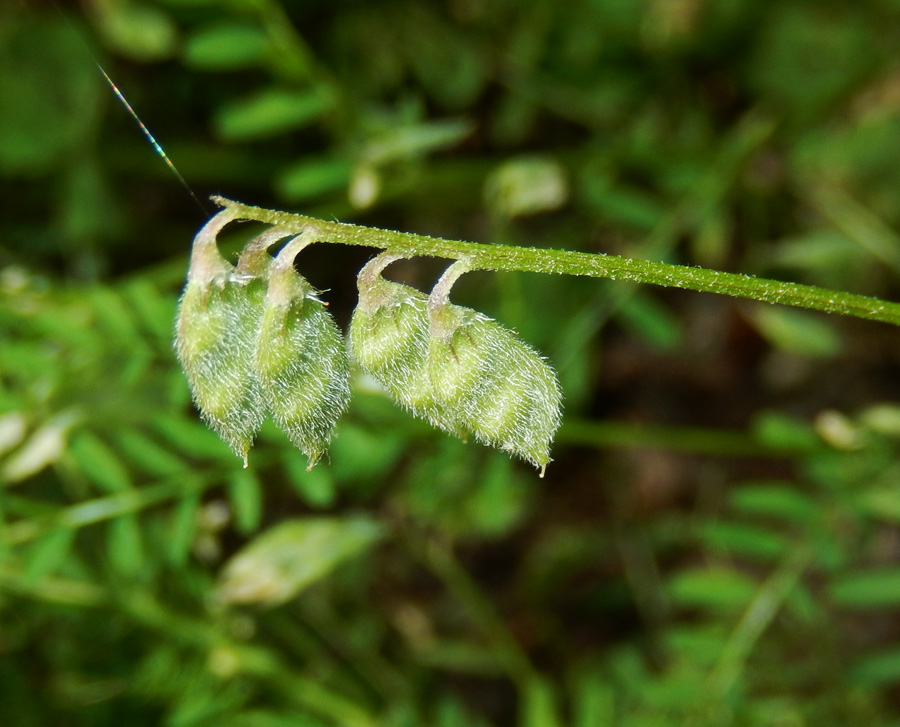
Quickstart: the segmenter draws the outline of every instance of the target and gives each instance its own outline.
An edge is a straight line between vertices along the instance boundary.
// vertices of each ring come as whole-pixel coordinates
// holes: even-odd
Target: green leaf
[[[0,456],[12,450],[20,444],[24,440],[27,430],[27,419],[19,412],[14,411],[0,415]]]
[[[203,28],[194,33],[188,40],[184,49],[184,58],[186,65],[203,70],[220,71],[237,69],[257,65],[264,61],[269,47],[269,39],[261,29],[240,23],[224,23]]]
[[[889,522],[900,523],[900,495],[896,486],[892,485],[887,487],[879,487],[857,495],[857,501],[861,510],[869,516]]]
[[[809,450],[814,450],[822,447],[821,440],[809,424],[777,411],[762,411],[755,416],[751,427],[754,437],[761,443],[778,448]]]
[[[833,601],[840,606],[862,609],[896,607],[900,604],[900,567],[860,573],[849,573],[836,577],[830,585],[830,595]]]
[[[41,538],[30,547],[25,558],[24,578],[28,581],[33,582],[39,581],[42,577],[53,573],[69,557],[76,530],[63,528],[51,532]]]
[[[189,420],[184,418],[167,414],[163,414],[156,417],[153,422],[154,428],[164,438],[180,451],[194,458],[207,458],[232,463],[236,461],[228,448],[217,435],[194,419]]]
[[[303,500],[310,506],[314,508],[324,508],[332,505],[337,495],[334,477],[329,468],[323,467],[309,469],[307,459],[294,450],[290,450],[283,453],[281,460],[286,470],[290,483]]]
[[[737,610],[747,606],[757,589],[757,582],[749,576],[738,571],[719,567],[689,569],[677,573],[668,580],[667,589],[673,602],[682,607],[716,610]]]
[[[201,502],[199,495],[190,495],[181,499],[170,516],[170,522],[165,532],[166,536],[166,553],[170,562],[177,566],[183,566],[187,561],[193,543],[196,530],[198,514]]]
[[[116,446],[136,467],[152,476],[161,477],[171,476],[182,472],[188,468],[189,464],[185,461],[144,433],[135,429],[127,429],[115,435]]]
[[[624,327],[659,351],[674,351],[682,341],[682,331],[678,320],[667,307],[650,295],[640,292],[633,295],[623,304],[618,313],[618,319]]]
[[[483,677],[503,676],[504,666],[496,654],[485,650],[482,646],[462,639],[434,639],[427,631],[419,635],[414,634],[417,662],[440,670]]]
[[[258,479],[251,469],[236,469],[228,478],[228,491],[235,517],[235,524],[238,531],[245,534],[255,531],[259,526],[262,513],[262,490]]]
[[[490,174],[485,182],[484,195],[486,203],[494,214],[509,218],[553,211],[561,207],[566,203],[569,193],[569,185],[565,170],[557,160],[550,156],[528,155],[512,159],[503,163]]]
[[[15,482],[27,479],[60,459],[64,454],[67,444],[66,439],[73,417],[68,414],[60,414],[38,428],[7,458],[0,469],[0,481]]]
[[[174,298],[168,295],[163,295],[158,288],[145,278],[138,278],[131,281],[122,288],[121,292],[126,301],[128,306],[138,318],[143,327],[160,342],[164,345],[166,352],[170,350],[172,335],[172,322],[176,314],[177,304]]]
[[[114,342],[123,348],[132,350],[137,347],[145,347],[136,321],[130,306],[125,303],[119,293],[107,287],[98,286],[89,290],[86,295],[92,307],[92,313],[100,333],[106,340]]]
[[[777,559],[785,553],[788,546],[787,540],[782,536],[761,527],[733,522],[708,522],[700,525],[700,536],[707,548],[712,550],[763,561],[769,561]]]
[[[562,727],[563,723],[559,716],[557,704],[558,700],[553,684],[547,679],[541,676],[536,676],[528,680],[521,704],[521,713],[518,722],[521,727]]]
[[[851,679],[857,683],[869,687],[876,687],[891,684],[896,684],[900,679],[900,650],[895,649],[866,657],[853,667],[850,673]]]
[[[107,527],[107,555],[111,564],[116,570],[124,575],[133,576],[144,570],[145,560],[144,550],[138,520],[134,515],[124,514],[111,521]]]
[[[426,154],[433,151],[456,145],[473,131],[472,122],[462,119],[447,119],[424,123],[399,125],[373,138],[365,147],[362,155],[367,164],[382,165],[389,162],[405,160]]]
[[[214,119],[215,132],[223,141],[242,141],[277,136],[306,126],[330,109],[334,99],[325,87],[320,87],[302,91],[270,88],[220,108]]]
[[[798,278],[810,271],[815,271],[818,284],[838,288],[852,287],[871,263],[866,256],[859,254],[859,248],[844,234],[832,228],[822,228],[813,230],[794,238],[781,239],[771,252],[771,265],[791,270],[791,279]],[[828,152],[816,143],[810,161],[817,166],[824,164],[823,154]],[[835,166],[840,166],[840,162],[835,160],[830,163]],[[800,142],[800,149],[804,147],[804,142]],[[831,147],[830,140],[826,147]]]
[[[816,358],[833,357],[841,351],[842,342],[833,325],[818,314],[774,306],[759,306],[754,309],[753,320],[761,334],[774,346],[786,352]]]
[[[88,432],[81,432],[71,444],[70,450],[79,469],[88,479],[102,490],[108,493],[115,493],[130,489],[133,485],[127,468],[115,452],[106,444],[96,436]]]
[[[530,492],[526,484],[516,476],[516,470],[512,460],[503,453],[490,453],[481,468],[482,474],[480,481],[471,491],[471,495],[458,505],[465,509],[462,523],[458,525],[460,530],[496,537],[505,534],[520,521],[529,503]]]
[[[154,5],[132,2],[106,3],[100,6],[99,24],[107,42],[114,46],[117,52],[135,61],[143,62],[163,60],[171,56],[175,50],[177,39],[177,30],[170,16]]]
[[[889,403],[880,403],[867,408],[859,416],[860,423],[874,432],[895,439],[900,438],[900,406]]]
[[[612,727],[615,723],[615,690],[604,674],[588,672],[579,678],[574,689],[572,727]]]
[[[275,188],[280,197],[287,202],[305,201],[347,187],[349,183],[352,169],[351,164],[345,159],[326,156],[312,159],[305,158],[282,169],[277,176],[274,183]]]
[[[407,440],[395,433],[387,432],[375,433],[369,429],[342,422],[338,428],[338,433],[330,448],[332,461],[331,469],[337,481],[345,482],[355,480],[370,482],[378,482],[394,465],[407,446]]]
[[[742,513],[783,519],[788,522],[803,524],[813,521],[820,511],[815,501],[809,496],[797,490],[795,483],[785,482],[766,481],[758,483],[743,483],[734,487],[729,494],[732,508]]]
[[[252,541],[228,561],[219,577],[218,598],[229,603],[257,603],[273,606],[289,600],[311,584],[331,574],[338,565],[370,548],[384,536],[383,529],[377,522],[365,517],[331,518],[320,517],[287,521],[264,532]]]
[[[591,215],[607,223],[632,227],[636,229],[649,231],[659,224],[665,213],[662,203],[645,190],[638,189],[622,180],[615,178],[609,169],[607,160],[603,159],[598,162],[589,162],[580,173],[578,183],[579,197]]]
[[[464,706],[457,698],[449,697],[444,697],[438,704],[436,710],[436,715],[434,723],[435,727],[472,727],[473,723],[473,719],[466,711]]]
[[[665,647],[673,660],[683,660],[695,666],[707,669],[712,669],[726,644],[729,633],[726,624],[723,620],[704,620],[697,623],[671,626],[663,636]]]

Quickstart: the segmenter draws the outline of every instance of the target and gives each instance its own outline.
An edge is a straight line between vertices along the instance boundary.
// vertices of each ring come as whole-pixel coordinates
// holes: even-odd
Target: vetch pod
[[[199,231],[194,240],[186,286],[180,301],[176,322],[175,350],[187,378],[193,399],[204,420],[247,463],[247,453],[264,418],[265,408],[253,367],[253,355],[256,333],[262,308],[264,285],[251,275],[239,272],[221,256],[216,245],[216,236],[236,215],[227,209],[215,216]],[[267,234],[273,241],[289,233],[270,230]]]
[[[285,246],[268,268],[268,285],[255,343],[253,363],[265,405],[292,442],[308,457],[310,469],[325,451],[334,434],[337,420],[349,403],[349,361],[341,332],[310,284],[293,269],[293,261],[298,252],[315,239],[315,230],[308,230]]]
[[[350,353],[362,370],[378,381],[385,389],[392,399],[414,415],[455,433],[447,424],[445,416],[435,401],[428,373],[429,321],[426,295],[408,286],[385,280],[381,275],[383,269],[403,256],[383,252],[364,266],[358,275],[359,303],[353,314],[349,330]]]
[[[561,393],[555,373],[543,357],[519,338],[515,333],[479,312],[447,302],[450,288],[467,267],[462,261],[451,266],[438,283],[429,298],[430,330],[428,369],[434,399],[453,427],[473,433],[478,441],[514,454],[540,468],[542,477],[548,461],[550,445],[560,422]]]

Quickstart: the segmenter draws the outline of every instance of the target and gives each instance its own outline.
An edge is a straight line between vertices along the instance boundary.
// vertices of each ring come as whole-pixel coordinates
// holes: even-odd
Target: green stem
[[[491,642],[494,652],[508,675],[520,690],[525,690],[536,673],[525,651],[517,641],[488,597],[457,559],[450,546],[433,541],[415,543],[415,551],[421,555],[425,564],[444,584],[449,592],[467,609],[474,622]]]
[[[44,576],[36,580],[24,574],[20,568],[7,560],[0,568],[0,588],[27,597],[53,604],[81,607],[94,607],[107,605],[109,600],[107,592],[101,587],[89,582],[74,579],[51,576]]]
[[[323,242],[367,246],[401,254],[405,257],[424,256],[457,260],[465,258],[469,270],[520,271],[585,276],[654,284],[806,308],[900,325],[900,304],[870,297],[816,287],[700,268],[627,258],[606,254],[463,242],[329,221],[246,205],[219,197],[212,197],[213,201],[234,211],[238,218],[272,224],[297,233],[313,225]]]
[[[555,441],[562,443],[585,445],[597,448],[652,449],[696,455],[747,457],[791,458],[810,453],[816,445],[793,444],[777,445],[761,441],[750,432],[709,427],[670,427],[614,421],[597,421],[568,417],[559,430]]]
[[[114,519],[123,515],[138,512],[170,500],[182,499],[221,483],[221,473],[210,473],[205,476],[195,475],[188,478],[180,476],[164,483],[125,491],[76,504],[48,514],[7,524],[0,540],[6,545],[18,545],[32,540],[59,529],[77,529],[96,523]]]
[[[756,643],[771,623],[786,600],[801,579],[812,559],[811,549],[806,545],[801,545],[789,553],[781,565],[760,587],[729,637],[710,676],[710,684],[723,697],[731,690],[737,681]]]

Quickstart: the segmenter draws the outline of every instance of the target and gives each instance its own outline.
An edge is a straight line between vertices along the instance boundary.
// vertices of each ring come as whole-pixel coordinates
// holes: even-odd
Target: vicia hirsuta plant
[[[717,293],[900,324],[900,304],[860,295],[730,273],[599,254],[459,242],[319,220],[214,198],[224,209],[196,234],[176,328],[176,349],[197,406],[206,421],[244,460],[267,411],[314,465],[326,449],[349,399],[349,353],[358,366],[381,384],[392,399],[413,414],[462,439],[472,438],[520,457],[544,471],[560,420],[561,394],[556,375],[546,360],[512,331],[477,311],[449,303],[450,290],[460,275],[473,270],[508,270],[604,277]],[[383,250],[358,273],[359,303],[350,322],[347,345],[317,292],[293,269],[295,256],[311,242],[364,245]],[[384,279],[381,274],[391,262],[416,256],[442,257],[454,261],[429,294]],[[256,220],[274,226],[246,246],[236,267],[224,260],[216,246],[216,237],[231,220]],[[267,249],[288,236],[292,238],[273,260]]]

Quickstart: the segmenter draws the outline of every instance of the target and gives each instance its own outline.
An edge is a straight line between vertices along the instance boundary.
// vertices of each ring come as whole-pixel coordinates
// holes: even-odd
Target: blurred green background
[[[328,727],[579,727],[900,725],[900,333],[891,327],[686,292],[535,274],[470,274],[453,296],[516,329],[555,364],[565,393],[565,417],[545,479],[499,452],[457,441],[407,416],[360,377],[328,459],[311,471],[273,425],[264,429],[247,470],[198,419],[171,350],[172,322],[192,236],[212,209],[208,194],[312,215],[457,239],[602,252],[723,269],[897,299],[900,294],[900,3],[896,0],[530,0],[4,0],[0,19],[0,724],[13,726]],[[355,275],[371,250],[317,245],[298,264],[345,326],[355,302]],[[153,150],[98,72],[99,60],[203,201],[203,212]],[[391,275],[426,291],[441,271],[440,261],[416,260],[391,267]],[[233,255],[256,228],[244,224],[225,236],[223,250]]]

